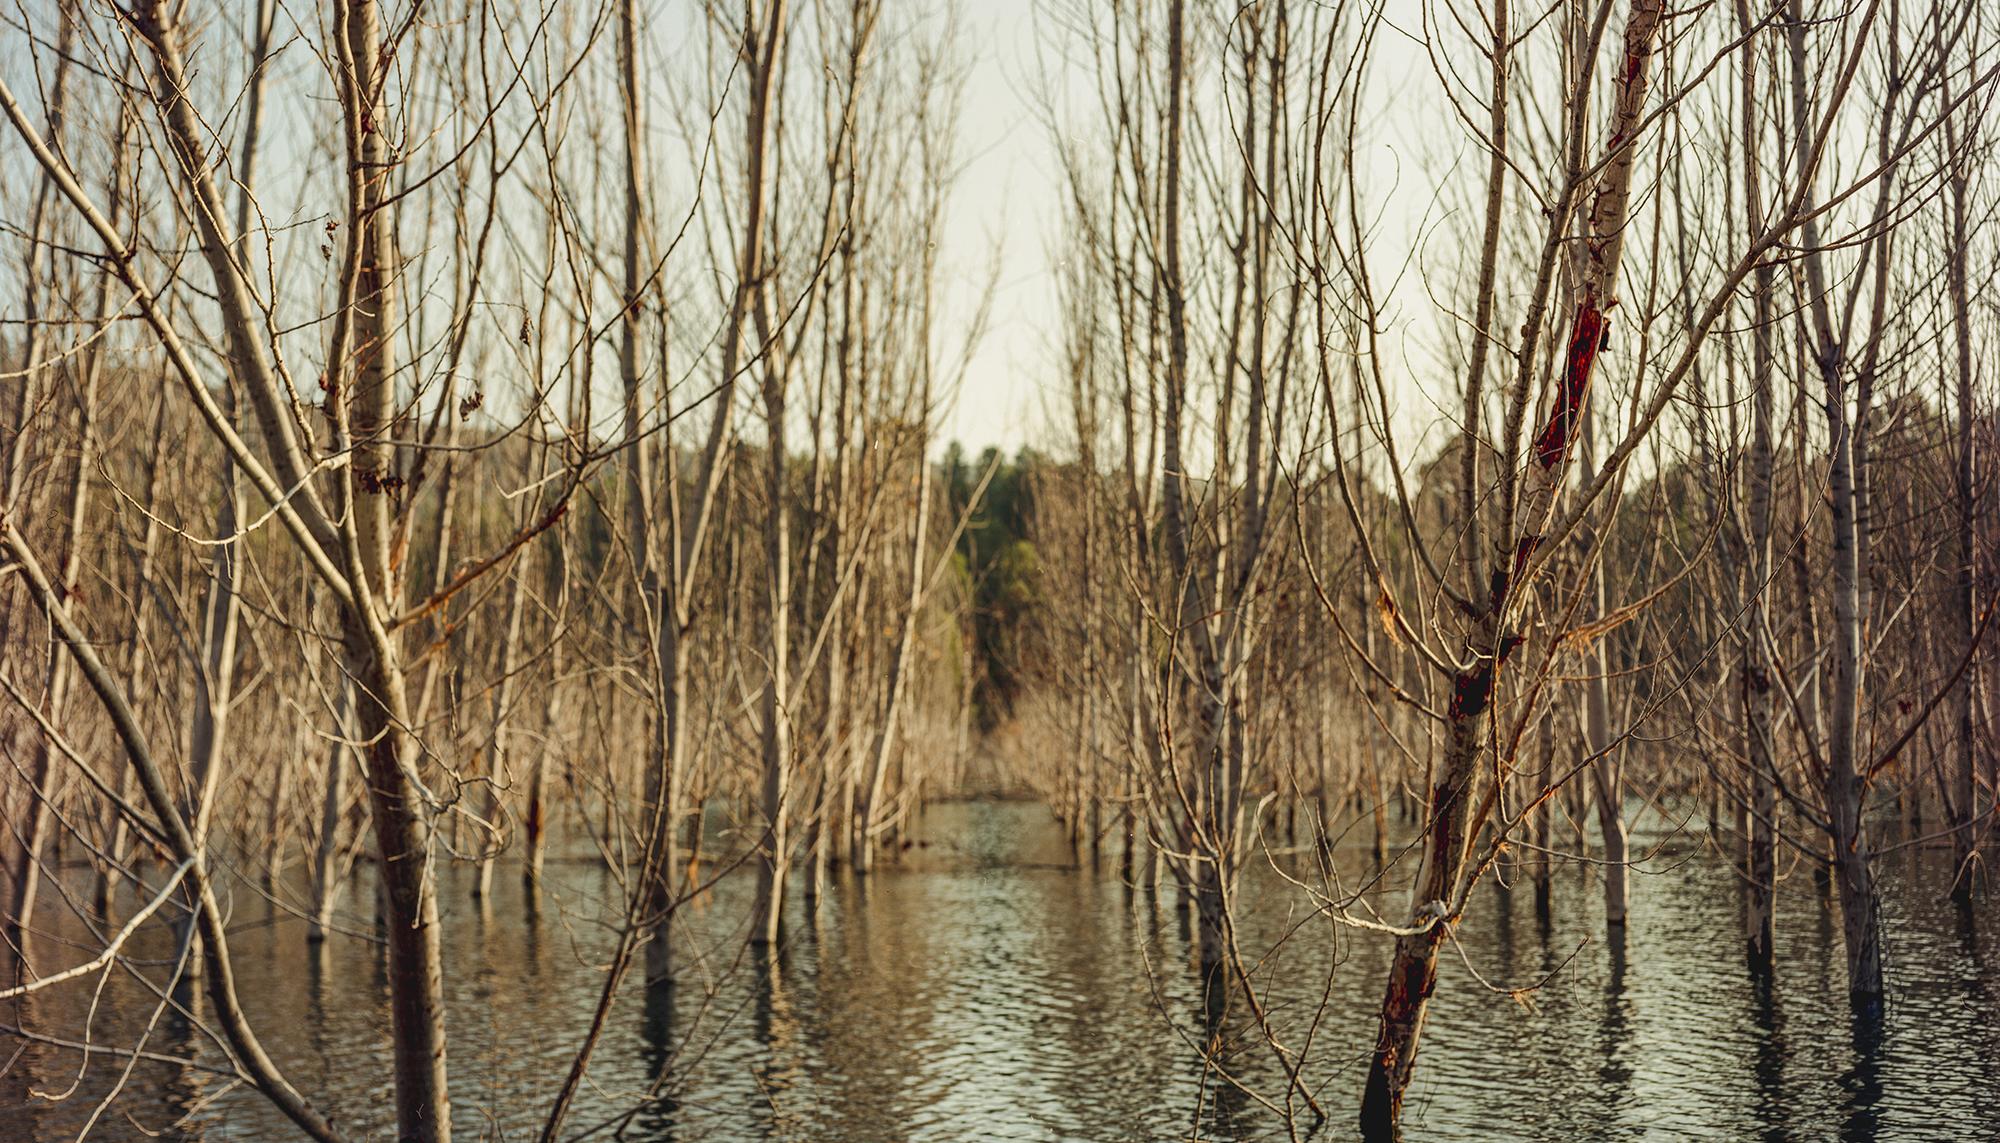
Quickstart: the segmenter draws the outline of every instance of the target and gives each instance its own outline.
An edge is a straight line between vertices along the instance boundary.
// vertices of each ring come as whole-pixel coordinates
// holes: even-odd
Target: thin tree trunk
[[[1961,158],[1947,181],[1947,199],[1952,239],[1946,255],[1956,363],[1954,489],[1956,564],[1951,602],[1951,625],[1969,665],[1955,685],[1952,753],[1955,759],[1945,808],[1953,833],[1955,866],[1951,895],[1961,906],[1970,906],[1979,869],[1975,690],[1978,675],[1974,658],[1978,629],[1974,600],[1977,565],[1978,489],[1975,478],[1975,409],[1973,380],[1972,315],[1968,277],[1969,243],[1967,209],[1973,157]],[[1974,140],[1959,140],[1954,116],[1945,120],[1948,150],[1957,155],[1962,142],[1969,148]],[[1980,121],[1975,117],[1971,130],[1977,132]]]
[[[746,232],[745,282],[738,293],[764,344],[762,395],[766,428],[764,545],[766,564],[766,680],[761,705],[762,718],[760,807],[764,825],[757,856],[757,879],[749,939],[756,945],[776,945],[782,928],[785,883],[790,854],[789,832],[792,729],[789,722],[791,577],[789,490],[787,478],[789,361],[781,360],[766,280],[770,267],[756,239]],[[762,141],[769,116],[769,102],[781,57],[786,13],[785,0],[772,0],[761,26],[746,15],[745,42],[758,91],[752,98],[750,131],[753,141]],[[753,142],[750,170],[752,199],[760,203],[764,199],[762,149]],[[760,230],[765,223],[760,209],[745,220],[748,231]]]
[[[307,936],[308,943],[322,943],[331,932],[333,914],[338,906],[345,880],[346,868],[343,828],[346,816],[348,755],[350,734],[351,683],[343,677],[338,684],[333,733],[327,750],[319,832],[313,860],[310,897],[311,912]]]
[[[678,862],[668,808],[679,812],[688,767],[686,713],[688,634],[694,619],[696,579],[732,451],[736,382],[743,360],[746,325],[761,295],[764,274],[772,82],[785,23],[785,0],[772,0],[762,23],[746,22],[739,54],[749,79],[745,126],[746,141],[742,243],[731,304],[722,341],[721,375],[700,469],[693,487],[693,504],[682,507],[673,449],[664,450],[668,463],[664,476],[670,537],[665,594],[660,623],[661,715],[667,724],[664,761],[654,768],[653,820],[663,825],[652,869],[644,873],[650,898],[645,969],[649,987],[672,982],[673,968],[669,939],[674,891],[669,880]]]
[[[547,784],[548,761],[557,722],[559,685],[552,677],[545,700],[543,716],[543,741],[537,748],[527,783],[526,808],[524,815],[524,853],[523,882],[531,894],[538,892],[544,883],[548,833]]]
[[[52,172],[43,172],[34,199],[22,281],[26,325],[17,420],[8,450],[8,472],[0,507],[12,512],[29,508],[24,480],[31,441],[37,436],[29,428],[37,413],[39,382],[54,379],[43,358],[48,344],[40,321],[43,275],[38,259],[54,224]],[[45,735],[38,737],[26,792],[26,827],[19,836],[18,863],[12,871],[12,892],[4,922],[25,940],[32,928],[52,821],[56,779],[54,743]],[[80,450],[69,499],[59,577],[65,599],[74,590],[81,564],[77,547],[87,506],[92,410],[87,398],[79,409]],[[61,19],[48,117],[50,138],[60,140],[76,22],[66,14]],[[45,702],[49,716],[60,725],[64,720],[72,669],[69,657],[52,653],[47,660]]]
[[[1546,926],[1552,919],[1552,803],[1553,797],[1539,797],[1530,814],[1530,838],[1534,853],[1531,875],[1533,879],[1535,910],[1538,921]],[[1555,712],[1552,706],[1542,716],[1538,733],[1540,770],[1535,784],[1542,789],[1553,779],[1556,756],[1557,725]]]
[[[515,690],[515,675],[519,669],[520,637],[526,592],[526,569],[518,566],[511,571],[506,612],[503,621],[498,676],[491,695],[492,707],[485,752],[488,763],[483,800],[486,838],[481,840],[473,896],[483,901],[491,896],[492,878],[503,835],[499,824],[506,813],[499,793],[511,779],[506,722]]]
[[[1770,652],[1766,601],[1772,578],[1774,391],[1774,267],[1761,263],[1754,273],[1752,288],[1752,375],[1753,428],[1749,464],[1749,565],[1746,569],[1742,687],[1748,781],[1745,932],[1747,965],[1754,976],[1769,977],[1775,965],[1776,780]],[[1750,234],[1759,234],[1764,226],[1756,106],[1758,52],[1742,51],[1741,101],[1744,191]],[[1748,0],[1735,0],[1739,27],[1747,35],[1754,29]]]
[[[1620,930],[1627,924],[1629,905],[1629,839],[1623,811],[1624,790],[1623,761],[1611,728],[1608,661],[1603,638],[1599,638],[1585,654],[1584,707],[1587,747],[1595,758],[1589,770],[1601,837],[1605,919],[1608,929]],[[1595,596],[1593,618],[1603,616],[1605,604],[1603,571],[1601,561],[1591,574],[1590,592]]]
[[[188,816],[197,846],[205,847],[215,802],[215,790],[221,776],[235,670],[238,621],[237,576],[238,545],[233,541],[220,544],[213,551],[197,661],[194,665],[195,697],[190,753],[192,778]],[[224,456],[215,529],[218,537],[234,537],[241,513],[234,463]],[[200,941],[195,924],[197,910],[191,900],[189,909],[176,928],[182,943]],[[182,986],[190,986],[198,980],[203,960],[195,943],[184,970]]]
[[[752,944],[771,945],[779,942],[790,847],[791,726],[788,706],[791,602],[789,489],[786,478],[787,404],[780,364],[767,365],[765,404],[767,439],[766,498],[764,532],[767,582],[766,617],[768,628],[766,685],[761,706],[763,773],[761,791],[763,835],[758,852],[756,892],[750,934]]]
[[[926,454],[927,433],[917,442],[914,460],[917,467],[915,514],[910,537],[909,576],[895,654],[890,663],[886,695],[869,776],[857,814],[853,865],[856,872],[865,873],[872,867],[873,838],[902,703],[917,624],[923,604],[927,569],[926,542],[928,538],[931,465]],[[926,383],[922,396],[923,414],[928,425],[930,394]]]

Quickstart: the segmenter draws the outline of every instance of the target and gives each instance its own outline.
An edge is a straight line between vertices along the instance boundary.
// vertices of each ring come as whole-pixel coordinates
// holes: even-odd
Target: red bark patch
[[[356,464],[354,468],[356,483],[362,491],[371,494],[395,493],[404,487],[405,481],[403,477],[392,472],[386,473],[373,467]]]
[[[1487,708],[1493,688],[1495,663],[1491,660],[1482,659],[1472,670],[1461,672],[1454,679],[1453,693],[1449,707],[1449,715],[1454,719],[1476,717]]]
[[[1523,574],[1530,560],[1537,549],[1542,538],[1539,533],[1531,533],[1522,537],[1517,544],[1513,559],[1512,576],[1517,582]]]
[[[1552,469],[1563,460],[1578,433],[1582,406],[1588,391],[1596,359],[1603,345],[1608,326],[1606,315],[1593,304],[1587,302],[1579,306],[1566,358],[1565,368],[1549,417],[1535,444],[1536,459],[1544,469]]]
[[[1537,548],[1542,537],[1535,532],[1521,538],[1517,544],[1513,554],[1510,567],[1496,570],[1492,573],[1489,583],[1490,604],[1488,613],[1497,614],[1504,608],[1509,591],[1522,580],[1529,561]]]

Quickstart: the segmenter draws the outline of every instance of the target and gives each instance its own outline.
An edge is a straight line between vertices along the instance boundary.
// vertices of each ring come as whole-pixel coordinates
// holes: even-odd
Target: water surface
[[[1189,965],[1189,935],[1171,900],[1123,884],[1114,857],[1077,863],[1040,806],[977,801],[930,808],[900,859],[866,881],[835,883],[811,921],[796,901],[785,948],[768,960],[739,950],[745,879],[733,878],[688,914],[688,981],[647,1017],[636,993],[615,1017],[565,1134],[590,1138],[827,1141],[1287,1139],[1285,1070],[1241,1002],[1213,1020]],[[1630,932],[1622,950],[1607,945],[1588,864],[1558,871],[1554,920],[1540,923],[1527,890],[1484,889],[1443,963],[1407,1120],[1410,1139],[2000,1139],[2000,1006],[1995,997],[1993,916],[1966,927],[1943,898],[1943,855],[1906,848],[1881,861],[1892,993],[1881,1031],[1857,1037],[1848,1019],[1834,905],[1799,871],[1781,887],[1779,987],[1755,990],[1742,968],[1738,882],[1728,865],[1694,838],[1641,826]],[[594,1004],[610,936],[601,904],[616,892],[600,869],[562,862],[535,909],[508,876],[485,908],[469,901],[469,878],[454,870],[446,879],[451,1067],[461,1139],[532,1139]],[[251,1140],[293,1135],[258,1097],[207,1071],[221,1057],[200,1026],[163,1014],[150,987],[121,971],[0,1006],[0,1020],[85,1040],[194,1061],[174,1063],[30,1047],[0,1078],[0,1140],[106,1139]],[[385,982],[376,945],[356,934],[309,952],[302,924],[239,885],[233,901],[233,949],[251,1018],[287,1074],[360,1138],[393,1138]],[[1305,893],[1265,866],[1247,876],[1240,946],[1278,1040],[1303,1057],[1302,1082],[1330,1115],[1315,1137],[1348,1139],[1388,950],[1387,939],[1314,916]],[[154,982],[171,972],[169,941],[150,931],[134,945]],[[1349,886],[1373,873],[1367,851],[1339,849],[1332,867]],[[1308,854],[1276,858],[1288,875],[1324,883]],[[91,955],[43,942],[37,953],[53,968]],[[1301,1137],[1314,1131],[1303,1094],[1288,1097]],[[0,1036],[0,1063],[21,1045]]]

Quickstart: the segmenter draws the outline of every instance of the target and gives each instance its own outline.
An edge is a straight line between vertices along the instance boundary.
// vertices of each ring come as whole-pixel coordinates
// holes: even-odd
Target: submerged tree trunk
[[[331,930],[332,918],[341,896],[346,870],[343,829],[346,813],[349,754],[351,683],[344,679],[337,684],[338,692],[333,722],[334,730],[327,749],[319,831],[312,866],[307,941],[315,944],[325,941]]]
[[[787,507],[786,454],[786,398],[782,378],[770,376],[766,383],[765,401],[767,436],[765,543],[766,567],[767,678],[762,703],[762,837],[758,847],[756,895],[753,904],[750,937],[752,944],[777,944],[782,928],[783,901],[790,851],[791,730],[788,697],[790,685],[789,653],[792,600],[790,569],[790,514]],[[782,366],[767,366],[767,376],[776,374]]]
[[[1478,701],[1454,702],[1443,755],[1430,792],[1420,873],[1413,895],[1408,932],[1397,937],[1380,1014],[1380,1022],[1360,1111],[1362,1135],[1371,1141],[1397,1138],[1405,1093],[1412,1076],[1419,1040],[1436,979],[1437,957],[1462,888],[1468,847],[1476,832],[1468,825],[1481,794],[1483,772],[1479,763],[1487,737],[1487,710],[1483,694]],[[1486,652],[1475,671],[1492,670],[1491,652]]]
[[[1827,404],[1834,451],[1829,477],[1832,502],[1833,640],[1831,659],[1826,791],[1835,871],[1841,905],[1850,994],[1859,1012],[1879,1014],[1883,990],[1879,923],[1872,868],[1863,823],[1865,785],[1857,759],[1862,653],[1859,551],[1852,465],[1853,429],[1845,413],[1845,398],[1838,383],[1830,381]]]
[[[790,625],[792,604],[789,484],[787,479],[790,364],[778,342],[773,300],[767,281],[772,266],[759,247],[749,247],[744,265],[748,279],[740,293],[763,343],[762,392],[766,432],[764,543],[766,566],[766,684],[761,703],[762,724],[760,809],[764,824],[756,862],[757,880],[750,927],[752,945],[776,945],[781,934],[786,876],[789,868],[792,741],[790,698]],[[769,99],[782,58],[786,8],[784,0],[772,0],[761,24],[746,21],[746,48],[755,52],[753,77],[761,89],[751,108],[753,139],[762,137]],[[752,173],[762,181],[761,159],[758,155]],[[748,226],[762,226],[762,218],[754,215]],[[762,197],[762,185],[751,190],[752,197]]]
[[[1625,790],[1622,753],[1612,736],[1608,661],[1603,639],[1599,638],[1585,654],[1584,717],[1587,747],[1594,757],[1589,772],[1601,837],[1606,927],[1616,932],[1627,924],[1629,905],[1629,840],[1623,809]],[[1589,591],[1594,597],[1594,618],[1603,616],[1605,605],[1603,570],[1601,564],[1591,573]]]
[[[1753,974],[1768,975],[1774,967],[1776,846],[1778,805],[1770,652],[1766,599],[1773,576],[1772,554],[1773,384],[1770,323],[1772,319],[1770,267],[1759,267],[1755,289],[1756,316],[1752,454],[1750,460],[1750,558],[1747,573],[1742,687],[1748,784],[1746,873],[1748,885],[1745,925],[1747,961]]]
[[[1842,339],[1835,327],[1817,220],[1808,213],[1802,225],[1803,270],[1811,325],[1812,365],[1817,370],[1828,427],[1829,463],[1826,486],[1831,506],[1831,635],[1827,661],[1824,795],[1834,877],[1841,906],[1850,995],[1857,1013],[1870,1017],[1881,1013],[1883,978],[1876,892],[1863,821],[1867,783],[1861,771],[1859,721],[1863,689],[1864,650],[1862,630],[1865,586],[1856,459],[1862,425],[1850,404]],[[1791,0],[1786,15],[1794,135],[1803,163],[1809,147],[1806,25],[1798,0]],[[1889,257],[1882,235],[1875,235],[1877,261]],[[1893,164],[1881,176],[1892,177]],[[1888,272],[1877,264],[1875,274]]]
[[[1604,145],[1605,157],[1584,220],[1581,263],[1565,358],[1547,422],[1534,440],[1515,517],[1515,535],[1501,535],[1494,551],[1490,599],[1467,624],[1464,656],[1471,664],[1455,675],[1445,726],[1445,748],[1429,793],[1423,866],[1406,933],[1398,938],[1381,1009],[1378,1036],[1363,1097],[1360,1120],[1363,1135],[1372,1140],[1396,1137],[1446,926],[1455,922],[1466,880],[1467,848],[1483,823],[1472,818],[1488,768],[1480,763],[1502,666],[1523,637],[1506,629],[1533,596],[1528,583],[1582,426],[1597,361],[1604,346],[1611,308],[1617,304],[1617,277],[1653,56],[1665,9],[1664,0],[1630,0],[1616,80],[1617,95]],[[1508,35],[1505,19],[1493,25],[1494,146],[1503,139]],[[1479,400],[1476,379],[1468,403],[1475,409]],[[1489,203],[1489,219],[1497,219],[1498,200]],[[1476,433],[1477,417],[1468,417],[1468,431]],[[1502,174],[1498,155],[1491,178]]]
[[[451,1138],[451,1111],[447,1081],[442,951],[429,802],[417,772],[423,755],[412,735],[400,640],[386,620],[401,595],[392,559],[395,454],[391,443],[397,424],[395,345],[400,334],[399,266],[389,174],[394,168],[385,123],[383,32],[374,0],[349,0],[337,38],[350,153],[352,296],[346,299],[352,364],[345,420],[354,477],[341,485],[346,501],[345,564],[353,597],[343,609],[342,632],[384,886],[398,1128],[403,1140],[444,1143]]]
[[[923,603],[926,574],[926,548],[929,530],[930,466],[925,450],[929,435],[921,435],[914,460],[918,468],[915,513],[912,523],[908,589],[902,601],[903,609],[894,656],[890,663],[886,692],[869,777],[863,786],[855,814],[852,862],[855,872],[867,873],[872,866],[876,825],[905,692],[916,627]],[[929,395],[927,386],[923,394],[923,414],[928,417]]]
[[[664,555],[666,575],[658,634],[661,681],[660,717],[665,721],[665,744],[650,775],[651,818],[662,830],[645,875],[650,905],[645,911],[650,933],[644,960],[648,988],[672,983],[673,965],[669,941],[675,892],[671,884],[678,862],[671,816],[681,814],[688,764],[686,715],[690,631],[695,620],[694,590],[733,448],[737,379],[745,364],[746,326],[764,294],[766,221],[772,90],[785,26],[786,0],[769,0],[762,20],[745,23],[738,56],[748,78],[743,176],[744,211],[736,276],[722,340],[721,370],[700,467],[692,484],[693,499],[675,511],[678,476],[674,449],[664,449],[666,495],[653,500],[668,505],[669,538]],[[695,806],[688,824],[699,837],[701,808]]]
[[[1747,819],[1745,936],[1747,965],[1754,976],[1770,976],[1775,965],[1775,906],[1777,782],[1767,601],[1774,573],[1772,561],[1775,376],[1773,288],[1776,268],[1761,263],[1752,277],[1752,349],[1751,376],[1753,420],[1749,462],[1748,566],[1744,570],[1744,647],[1741,672],[1748,796],[1739,816]],[[1763,230],[1759,134],[1761,126],[1756,114],[1757,51],[1741,52],[1742,143],[1747,224],[1753,236]],[[1749,0],[1736,0],[1737,25],[1747,35],[1753,30]]]
[[[1972,188],[1970,166],[1976,159],[1962,158],[1947,179],[1947,202],[1951,235],[1946,267],[1956,365],[1954,477],[1955,541],[1951,622],[1967,664],[1955,687],[1952,734],[1953,767],[1945,806],[1953,834],[1954,874],[1951,895],[1962,906],[1970,906],[1979,868],[1979,826],[1975,696],[1978,674],[1976,645],[1979,635],[1974,599],[1977,574],[1977,532],[1981,491],[1976,480],[1974,427],[1979,414],[1975,406],[1971,300],[1968,281],[1969,243],[1967,207]],[[1945,119],[1948,150],[1957,154],[1960,145],[1954,117]],[[1974,117],[1970,131],[1977,132],[1981,122]]]
[[[511,780],[510,755],[506,724],[511,709],[519,664],[521,627],[526,593],[526,569],[518,566],[509,572],[508,598],[502,628],[498,676],[491,693],[491,711],[485,752],[487,763],[482,804],[484,816],[473,895],[478,900],[490,899],[493,873],[505,837],[501,824],[505,814],[500,792]]]

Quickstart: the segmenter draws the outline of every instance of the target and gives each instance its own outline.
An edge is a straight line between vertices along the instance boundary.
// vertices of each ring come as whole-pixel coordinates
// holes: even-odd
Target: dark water
[[[1284,1072],[1240,1003],[1212,1027],[1188,964],[1189,940],[1170,903],[1128,891],[1113,870],[1078,870],[1040,807],[973,802],[932,808],[914,830],[920,845],[867,883],[834,886],[815,924],[796,919],[782,955],[764,962],[737,951],[743,888],[732,881],[688,917],[705,956],[649,1025],[636,998],[619,1011],[565,1134],[593,1138],[805,1141],[1286,1139]],[[1605,945],[1588,865],[1559,873],[1554,924],[1539,925],[1526,887],[1510,895],[1484,890],[1443,965],[1408,1114],[1411,1139],[2000,1139],[2000,1009],[1993,909],[1968,932],[1942,898],[1939,856],[1906,849],[1882,859],[1893,993],[1881,1035],[1856,1038],[1847,1014],[1835,915],[1802,870],[1782,886],[1780,988],[1759,996],[1741,970],[1737,883],[1728,868],[1693,840],[1643,829],[1630,935],[1622,952]],[[464,1139],[532,1138],[594,1002],[609,938],[598,903],[615,895],[602,873],[578,862],[530,912],[509,877],[483,912],[455,874],[446,886],[455,1125]],[[374,945],[347,937],[309,955],[301,926],[239,887],[233,908],[240,987],[256,1025],[288,1074],[360,1138],[391,1137],[386,992]],[[1241,950],[1259,983],[1270,1023],[1329,1117],[1315,1138],[1348,1138],[1388,948],[1385,938],[1313,917],[1304,894],[1266,867],[1247,878]],[[70,1140],[96,1115],[92,1138],[241,1140],[292,1137],[258,1097],[194,1066],[56,1051],[33,1048],[0,1075],[0,1140]],[[94,1041],[214,1065],[220,1055],[201,1028],[163,1016],[147,987],[122,971],[0,1006],[0,1020]],[[167,941],[153,933],[137,945],[156,981],[169,973]],[[1340,850],[1334,867],[1349,885],[1370,873],[1367,854]],[[1202,1062],[1212,1033],[1235,1086]],[[53,967],[90,954],[44,944],[39,955]],[[1294,1093],[1299,1136],[1313,1132],[1311,1116]],[[0,1063],[21,1045],[0,1036]]]

